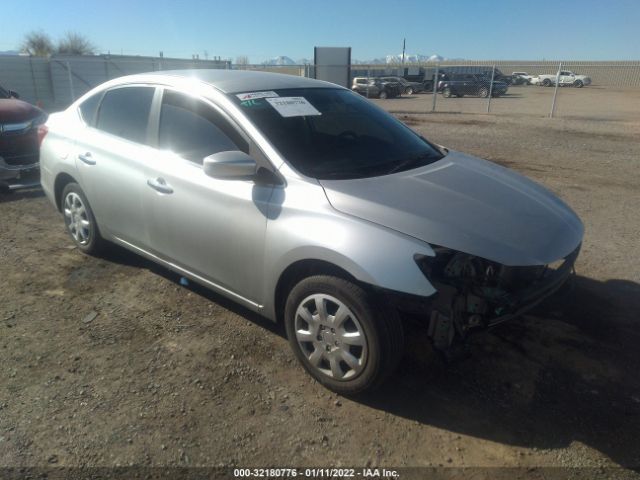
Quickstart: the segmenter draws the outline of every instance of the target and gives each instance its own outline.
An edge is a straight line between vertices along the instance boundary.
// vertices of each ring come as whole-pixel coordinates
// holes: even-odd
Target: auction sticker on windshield
[[[278,97],[277,93],[273,91],[264,91],[260,92],[252,92],[236,94],[236,97],[242,101],[258,99],[272,97]]]
[[[303,97],[279,97],[277,98],[265,98],[265,100],[270,103],[282,117],[313,116],[321,115],[321,113]]]

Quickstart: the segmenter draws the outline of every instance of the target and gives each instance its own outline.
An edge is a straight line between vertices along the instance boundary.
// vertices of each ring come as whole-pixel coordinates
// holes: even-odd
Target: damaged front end
[[[559,261],[549,265],[523,266],[507,266],[475,256],[441,247],[435,247],[436,257],[416,255],[415,261],[437,290],[436,294],[424,305],[429,311],[429,334],[436,348],[447,352],[457,340],[463,340],[473,331],[489,328],[520,315],[559,289],[565,282],[574,270],[574,264],[580,249],[579,245],[574,251]]]

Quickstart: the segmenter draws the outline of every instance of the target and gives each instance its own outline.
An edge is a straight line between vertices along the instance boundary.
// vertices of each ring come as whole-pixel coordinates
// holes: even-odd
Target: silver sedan
[[[512,318],[558,289],[570,274],[583,237],[583,225],[569,207],[543,187],[507,169],[431,143],[369,101],[346,89],[321,81],[285,75],[241,71],[197,70],[153,73],[119,78],[93,89],[61,113],[51,114],[41,149],[41,181],[48,198],[62,214],[69,234],[80,250],[92,255],[111,242],[127,248],[218,292],[275,321],[283,321],[293,351],[307,371],[322,384],[339,393],[354,394],[378,386],[396,367],[403,353],[403,324],[409,317],[425,327],[436,348],[447,352],[471,333]]]

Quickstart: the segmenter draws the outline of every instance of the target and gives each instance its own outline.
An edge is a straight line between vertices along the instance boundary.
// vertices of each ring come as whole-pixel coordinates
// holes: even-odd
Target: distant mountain
[[[296,65],[296,61],[295,63],[290,57],[286,56],[278,56],[261,63],[264,65],[277,65],[281,66],[286,65]]]
[[[9,56],[16,56],[22,54],[18,51],[14,50],[9,50],[5,51],[0,51],[0,55]]]
[[[437,62],[441,62],[445,58],[437,54],[429,56],[417,54],[405,54],[404,59],[404,63],[414,63]],[[402,53],[397,55],[386,55],[386,63],[402,63]]]
[[[313,64],[313,59],[302,58],[295,61],[287,56],[278,56],[262,62],[262,65],[275,65],[279,66]],[[395,55],[388,55],[385,57],[376,58],[369,60],[364,60],[352,59],[352,64],[374,64],[378,65],[391,64],[398,64],[402,63],[402,54]],[[418,54],[405,54],[405,64],[409,64],[435,62],[440,62],[447,59],[437,54],[430,55],[430,56]]]

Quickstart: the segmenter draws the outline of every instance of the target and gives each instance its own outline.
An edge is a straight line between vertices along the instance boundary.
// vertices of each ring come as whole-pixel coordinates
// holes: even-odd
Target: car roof
[[[225,93],[236,93],[266,90],[297,88],[344,88],[335,84],[319,80],[293,75],[264,72],[217,69],[190,69],[186,70],[173,70],[152,72],[124,77],[117,79],[121,82],[149,81],[170,84],[177,80],[189,79],[196,80],[208,84]]]

